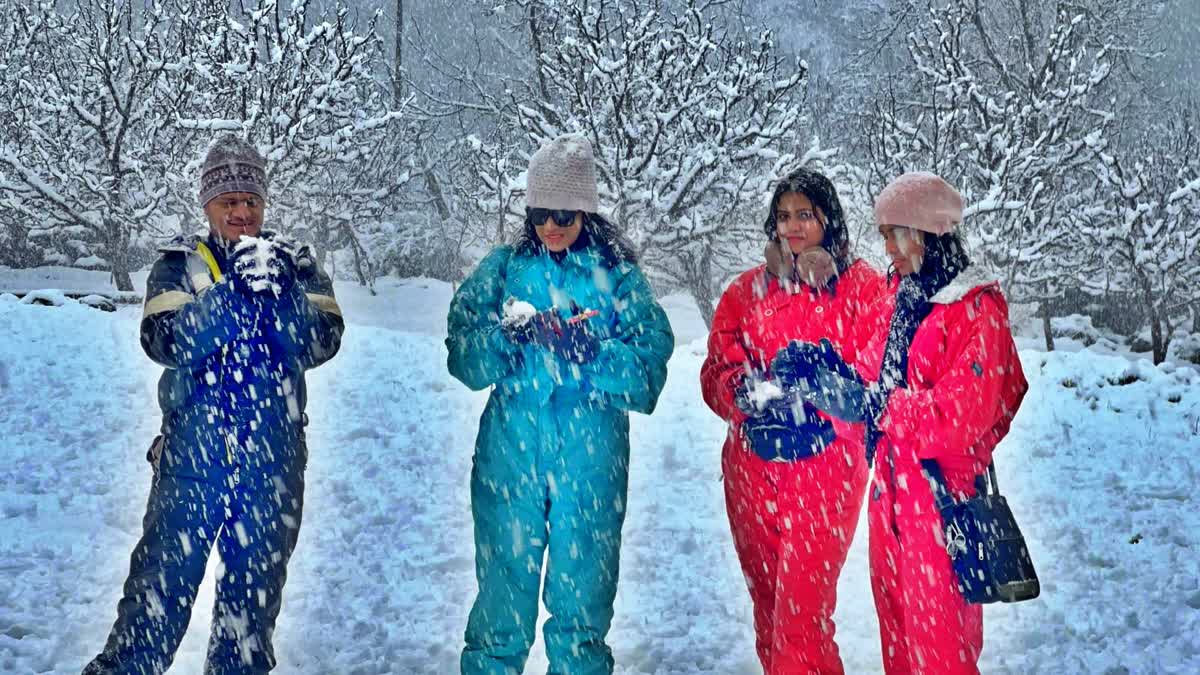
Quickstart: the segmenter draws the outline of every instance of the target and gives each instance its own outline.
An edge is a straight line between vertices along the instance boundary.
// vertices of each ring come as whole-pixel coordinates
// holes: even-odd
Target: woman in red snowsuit
[[[997,282],[971,266],[955,229],[962,217],[962,199],[955,189],[934,174],[910,172],[891,182],[878,197],[874,212],[892,264],[887,293],[871,312],[872,322],[864,324],[855,354],[841,353],[862,378],[857,383],[823,375],[813,378],[818,395],[809,399],[836,418],[865,421],[866,453],[877,458],[869,505],[871,581],[880,626],[885,672],[889,675],[975,675],[983,641],[981,605],[968,604],[960,593],[943,536],[943,526],[922,460],[936,460],[956,500],[974,494],[975,479],[987,470],[994,448],[1006,434],[1027,387],[1009,325],[1007,304]],[[863,427],[838,421],[834,427],[844,434]],[[841,397],[822,400],[821,392],[838,392]]]
[[[766,220],[767,262],[740,275],[722,296],[714,317],[701,377],[704,399],[712,410],[731,423],[722,458],[727,511],[736,548],[753,602],[757,652],[766,674],[842,673],[832,618],[836,602],[836,583],[856,527],[867,479],[861,428],[849,437],[837,437],[828,418],[772,386],[770,367],[773,357],[792,340],[813,341],[826,337],[844,353],[855,354],[852,330],[883,291],[882,277],[863,261],[851,261],[845,219],[833,185],[819,173],[800,169],[776,186]]]

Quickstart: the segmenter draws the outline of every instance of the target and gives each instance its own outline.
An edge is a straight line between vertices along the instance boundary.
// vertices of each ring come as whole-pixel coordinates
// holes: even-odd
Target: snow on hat
[[[877,197],[874,210],[877,223],[881,225],[899,225],[940,236],[952,231],[963,219],[963,199],[956,189],[937,175],[926,172],[908,172],[891,181]]]
[[[232,134],[219,136],[210,146],[202,168],[199,195],[200,205],[205,206],[213,199],[222,194],[234,192],[252,193],[266,200],[268,183],[265,169],[266,161],[252,144]]]
[[[584,211],[590,213],[597,213],[599,208],[598,190],[593,149],[587,138],[579,134],[563,134],[543,145],[530,159],[527,175],[526,203],[527,207]]]

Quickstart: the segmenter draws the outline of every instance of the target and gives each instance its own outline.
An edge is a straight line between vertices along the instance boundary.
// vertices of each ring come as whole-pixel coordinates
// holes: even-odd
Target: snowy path
[[[470,393],[445,373],[442,341],[448,287],[415,282],[386,285],[377,299],[339,288],[351,321],[342,355],[310,375],[311,454],[303,531],[290,571],[276,643],[281,673],[453,673],[474,585],[467,487],[472,442],[485,395]],[[1032,389],[999,456],[1000,482],[1030,540],[1043,582],[1043,598],[1018,606],[988,606],[983,671],[994,673],[1200,673],[1200,523],[1194,492],[1200,477],[1200,376],[1194,369],[1155,368],[1116,356],[1022,351]],[[30,307],[0,302],[0,673],[75,673],[103,644],[139,527],[151,472],[142,457],[159,421],[153,397],[157,368],[140,353],[135,308],[107,314],[80,307]],[[705,350],[691,309],[668,306],[681,338],[660,407],[653,417],[633,416],[632,480],[615,625],[610,636],[620,673],[756,673],[749,608],[724,516],[718,457],[724,428],[698,398],[698,372]],[[842,579],[837,631],[848,673],[879,672],[878,640],[867,578],[864,524]],[[212,602],[212,566],[174,672],[200,672]],[[546,670],[539,638],[527,672]]]

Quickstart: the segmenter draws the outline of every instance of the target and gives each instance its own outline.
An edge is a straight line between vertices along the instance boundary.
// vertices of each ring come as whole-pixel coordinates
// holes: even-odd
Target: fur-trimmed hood
[[[972,265],[959,274],[945,287],[929,299],[931,303],[938,304],[950,304],[962,299],[975,290],[987,286],[995,286],[996,290],[1000,290],[1000,280],[992,273],[978,265]]]

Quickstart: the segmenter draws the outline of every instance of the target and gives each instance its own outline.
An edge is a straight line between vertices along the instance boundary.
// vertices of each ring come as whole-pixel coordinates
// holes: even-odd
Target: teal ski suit
[[[453,297],[448,319],[449,372],[473,390],[493,387],[481,420],[474,453],[471,489],[479,592],[469,617],[461,663],[464,675],[521,673],[535,635],[543,555],[549,549],[543,600],[551,615],[543,629],[551,673],[612,673],[613,659],[605,640],[613,615],[621,531],[626,505],[629,447],[629,410],[651,414],[664,384],[674,339],[668,320],[639,268],[627,261],[615,261],[594,243],[557,259],[543,251],[525,254],[505,245],[489,253]],[[588,321],[588,329],[601,340],[595,360],[575,365],[536,345],[511,343],[500,328],[502,305],[511,297],[531,304],[539,311],[555,308],[568,318],[571,305],[600,312]]]

